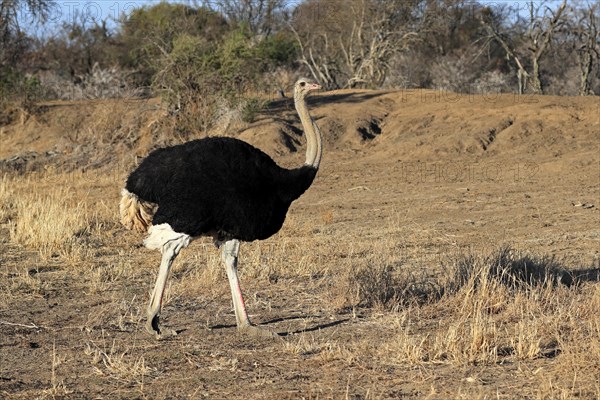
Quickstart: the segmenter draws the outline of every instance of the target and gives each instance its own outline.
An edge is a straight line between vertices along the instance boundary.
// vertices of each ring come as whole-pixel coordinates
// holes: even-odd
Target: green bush
[[[281,31],[272,36],[270,36],[263,40],[258,48],[258,57],[263,60],[268,67],[292,66],[296,62],[298,55],[298,46],[297,42],[290,32],[286,31]]]
[[[269,58],[264,56],[269,50],[274,57],[287,57],[282,51],[277,50],[283,42],[266,40],[258,43],[248,30],[242,26],[228,33],[221,42],[209,41],[203,37],[187,34],[182,34],[173,40],[172,50],[158,59],[155,68],[157,72],[153,80],[153,87],[162,97],[173,111],[177,112],[177,131],[181,133],[200,130],[204,131],[212,128],[218,117],[228,110],[238,110],[240,119],[245,122],[253,122],[265,103],[255,96],[258,88],[264,86],[262,75],[271,66]]]
[[[121,20],[121,30],[118,39],[126,50],[121,61],[122,66],[139,69],[142,81],[149,83],[154,75],[158,72],[156,60],[172,52],[179,37],[184,35],[201,38],[210,42],[218,41],[229,29],[226,21],[219,13],[202,7],[195,8],[182,4],[174,4],[162,2],[154,6],[135,9],[128,18]]]
[[[257,98],[250,98],[246,100],[244,105],[242,109],[242,121],[246,123],[250,123],[255,122],[256,118],[261,111],[265,108],[265,102]]]
[[[120,66],[137,71],[137,85],[150,85],[154,93],[160,95],[173,115],[173,124],[175,132],[184,136],[191,132],[210,130],[221,116],[235,114],[235,118],[248,122],[253,122],[265,103],[258,99],[267,85],[266,74],[282,67],[294,65],[297,54],[296,40],[290,32],[281,31],[269,36],[257,36],[244,24],[231,24],[217,11],[202,7],[196,8],[185,5],[162,2],[153,6],[138,8],[121,21],[121,29],[116,39],[123,47]]]

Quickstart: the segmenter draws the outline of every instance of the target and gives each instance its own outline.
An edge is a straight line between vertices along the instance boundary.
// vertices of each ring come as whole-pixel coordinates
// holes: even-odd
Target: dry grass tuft
[[[52,355],[51,374],[50,381],[51,387],[47,389],[37,392],[35,398],[38,399],[48,399],[67,398],[74,392],[66,388],[63,380],[59,380],[57,374],[57,370],[59,366],[63,363],[63,359],[57,355],[56,349],[56,345],[57,344],[53,343],[52,351]]]
[[[418,274],[402,261],[394,262],[384,255],[380,256],[367,256],[361,264],[354,263],[342,269],[343,274],[336,289],[339,303],[349,307],[376,307],[381,309],[396,310],[414,305],[422,305],[439,301],[442,297],[464,292],[466,296],[474,296],[483,301],[490,310],[501,306],[505,298],[511,290],[528,290],[534,288],[543,288],[547,291],[560,284],[569,287],[576,282],[570,274],[554,257],[523,255],[519,254],[508,247],[503,247],[490,255],[483,257],[472,254],[460,255],[448,265],[442,265],[442,275],[426,274],[426,268],[420,268]],[[388,254],[385,252],[378,252],[375,254]]]
[[[174,265],[165,294],[165,304],[168,304],[171,298],[182,296],[192,298],[198,295],[199,288],[204,295],[210,294],[214,296],[218,294],[228,293],[227,290],[225,270],[222,263],[220,255],[220,251],[215,248],[214,244],[206,242],[202,243],[194,243],[187,251],[181,252]],[[159,257],[155,256],[155,269],[161,261]]]
[[[43,194],[36,193],[19,195],[15,200],[16,216],[10,227],[11,240],[21,245],[38,250],[42,258],[61,256],[69,260],[76,260],[81,258],[84,253],[76,238],[84,233],[89,223],[84,203],[75,201],[68,188],[59,187]]]
[[[117,260],[95,264],[84,270],[77,271],[86,279],[86,285],[85,289],[88,294],[101,294],[117,286],[122,282],[135,282],[142,279],[141,274],[145,272],[134,266],[131,259],[126,258],[125,254],[115,259]]]
[[[13,181],[9,176],[5,175],[0,180],[0,204],[2,205],[0,208],[0,224],[3,224],[7,222],[13,217],[15,206],[13,202],[14,200],[14,192],[12,188]]]
[[[135,349],[126,348],[125,350],[118,349],[114,339],[109,349],[105,342],[101,347],[92,342],[88,342],[84,351],[86,355],[91,357],[91,361],[95,366],[95,371],[98,375],[105,376],[121,382],[138,384],[143,388],[144,379],[153,375],[157,370],[147,366],[143,356],[134,356],[133,354]]]

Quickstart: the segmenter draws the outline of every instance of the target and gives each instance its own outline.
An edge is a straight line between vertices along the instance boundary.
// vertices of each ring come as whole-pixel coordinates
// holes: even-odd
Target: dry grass
[[[140,132],[151,133],[151,128],[164,112],[158,103],[151,100],[129,100],[125,101],[111,100],[97,100],[86,105],[85,112],[78,115],[71,115],[69,110],[63,110],[64,114],[59,117],[58,125],[63,129],[63,135],[67,135],[72,142],[87,147],[97,149],[92,154],[91,164],[100,162],[104,165],[107,159],[114,162],[115,150],[131,149],[136,141],[140,140]],[[110,153],[102,150],[110,148]]]
[[[444,283],[445,295],[436,302],[400,311],[396,319],[393,337],[379,349],[379,356],[394,365],[433,365],[448,364],[457,366],[472,365],[499,365],[505,363],[557,359],[560,372],[544,369],[536,373],[543,383],[535,394],[535,398],[591,398],[598,395],[599,385],[589,390],[589,376],[596,376],[600,351],[600,316],[597,312],[600,306],[600,287],[591,284],[557,285],[566,271],[553,259],[528,255],[520,256],[508,248],[503,248],[489,256],[464,255],[454,263],[454,278]]]
[[[37,399],[51,399],[64,398],[69,396],[72,392],[65,385],[62,379],[59,378],[57,371],[60,366],[64,361],[57,353],[56,349],[56,345],[57,344],[53,343],[52,351],[51,370],[51,375],[50,380],[51,387],[47,389],[42,390],[34,397]]]
[[[56,258],[71,264],[93,256],[91,249],[97,248],[102,241],[108,238],[105,229],[116,226],[114,219],[114,210],[106,206],[106,200],[98,201],[85,193],[109,182],[115,177],[100,174],[86,175],[81,172],[63,174],[52,171],[29,174],[25,179],[6,177],[0,183],[0,200],[3,205],[0,209],[0,223],[4,222],[9,230],[10,240],[15,244],[36,251],[43,261]]]
[[[354,393],[356,398],[388,398],[387,380],[407,373],[419,389],[414,398],[491,398],[490,388],[478,384],[487,370],[503,374],[494,384],[511,394],[512,379],[529,388],[514,388],[519,397],[535,399],[599,398],[600,385],[593,380],[598,376],[600,353],[600,287],[595,283],[577,281],[559,258],[520,252],[506,246],[483,254],[465,251],[451,243],[442,242],[435,230],[416,227],[407,236],[406,222],[398,212],[377,227],[348,229],[331,209],[324,208],[313,221],[293,212],[280,233],[267,241],[244,244],[240,254],[240,276],[250,311],[273,315],[285,317],[288,310],[321,318],[319,326],[345,319],[350,326],[333,325],[332,329],[316,329],[311,316],[296,324],[283,344],[268,345],[261,362],[281,371],[306,362],[312,372],[302,379],[327,380],[316,371],[350,371],[355,375],[342,378],[349,393],[355,378],[370,381]],[[8,177],[0,182],[0,221],[10,232],[11,246],[37,251],[40,256],[33,268],[30,261],[17,268],[4,270],[0,285],[0,313],[29,298],[54,304],[65,289],[77,297],[70,305],[78,309],[52,328],[68,342],[75,330],[83,346],[73,350],[55,350],[44,387],[23,395],[42,398],[68,397],[77,386],[66,372],[77,362],[98,385],[131,390],[142,398],[167,380],[182,367],[180,360],[170,372],[163,366],[181,357],[194,369],[185,379],[212,374],[247,374],[260,373],[260,362],[254,360],[264,344],[248,344],[231,333],[205,327],[231,323],[230,294],[219,252],[208,239],[198,240],[180,254],[173,268],[165,296],[166,326],[190,329],[171,341],[148,344],[137,337],[145,319],[145,309],[161,255],[135,246],[142,238],[121,229],[115,219],[120,176],[45,173],[18,179]],[[37,320],[19,320],[19,313],[0,328],[42,331]],[[274,293],[289,289],[293,300],[276,298]],[[276,379],[271,376],[254,380],[268,386]],[[509,382],[504,369],[513,366]],[[456,253],[448,259],[436,253]],[[455,371],[468,371],[460,378]]]
[[[46,291],[49,285],[48,282],[44,282],[36,271],[27,267],[19,269],[12,273],[6,275],[6,279],[0,280],[0,305],[10,299],[21,298],[29,296],[37,297],[42,296]]]

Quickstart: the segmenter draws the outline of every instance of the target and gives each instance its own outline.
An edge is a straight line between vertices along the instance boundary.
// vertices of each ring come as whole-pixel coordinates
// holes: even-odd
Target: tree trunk
[[[600,55],[598,48],[598,28],[595,8],[597,6],[590,6],[579,21],[579,28],[578,35],[582,43],[578,50],[578,62],[581,74],[580,79],[580,83],[579,96],[594,95],[591,86],[591,77],[595,62],[597,62]]]
[[[579,94],[581,96],[586,96],[592,94],[591,92],[590,77],[593,63],[591,54],[586,52],[582,55],[582,59],[580,63],[581,75],[580,87]]]
[[[540,74],[538,58],[534,56],[532,60],[532,64],[533,64],[531,77],[530,82],[531,92],[534,94],[543,94],[543,90],[540,78]]]
[[[523,95],[526,88],[527,78],[525,74],[523,73],[524,71],[520,69],[517,70],[518,86],[518,93],[519,95]]]

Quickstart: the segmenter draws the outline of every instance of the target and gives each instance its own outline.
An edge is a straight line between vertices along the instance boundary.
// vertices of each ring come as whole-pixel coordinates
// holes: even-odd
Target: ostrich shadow
[[[255,119],[255,123],[251,124],[252,127],[259,127],[262,125],[267,125],[273,118],[291,124],[296,123],[299,121],[295,113],[294,99],[286,97],[269,101],[262,113]],[[380,91],[372,93],[362,92],[338,93],[327,93],[311,96],[307,98],[307,104],[312,107],[324,104],[341,103],[358,103],[362,102],[391,93],[391,91]],[[281,117],[276,116],[284,113],[291,113],[294,115]],[[241,129],[238,133],[242,132],[249,127]]]
[[[259,129],[270,124],[275,121],[285,124],[289,131],[284,136],[285,145],[289,150],[293,152],[297,151],[298,144],[293,142],[303,135],[303,130],[295,126],[300,122],[295,111],[293,98],[283,98],[270,101],[263,112],[257,117],[253,123],[249,125],[237,130],[236,134],[238,135],[250,129]],[[325,93],[310,97],[306,100],[309,106],[318,106],[323,104],[340,103],[358,103],[390,93],[392,91],[381,91],[372,93],[364,92],[336,93]],[[317,121],[323,117],[316,116],[313,118]]]
[[[342,318],[337,320],[325,323],[321,322],[315,324],[304,328],[291,331],[277,331],[277,334],[282,337],[286,337],[298,334],[316,331],[333,327],[344,323],[350,320],[350,318]],[[315,315],[303,315],[301,316],[297,316],[281,317],[262,322],[257,324],[259,327],[282,322],[295,320],[299,320],[311,318],[318,318],[321,316]],[[238,326],[234,324],[219,324],[210,327],[211,330],[235,328]]]

